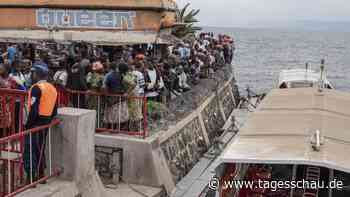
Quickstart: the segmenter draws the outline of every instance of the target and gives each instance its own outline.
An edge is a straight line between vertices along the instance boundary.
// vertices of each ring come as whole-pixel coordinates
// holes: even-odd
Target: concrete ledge
[[[96,146],[115,148],[119,148],[123,150],[123,159],[122,168],[123,180],[129,183],[158,187],[162,184],[157,175],[157,167],[155,164],[155,160],[152,153],[152,145],[151,141],[129,137],[125,137],[116,135],[112,135],[96,134],[95,137]]]

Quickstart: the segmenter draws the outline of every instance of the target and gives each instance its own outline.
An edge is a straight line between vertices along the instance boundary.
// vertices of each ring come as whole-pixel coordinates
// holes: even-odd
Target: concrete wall
[[[190,114],[175,125],[170,126],[167,131],[161,131],[145,139],[140,139],[117,135],[101,134],[96,134],[96,145],[99,146],[121,149],[123,157],[122,164],[122,171],[120,172],[123,176],[124,181],[135,184],[141,184],[151,186],[164,187],[169,194],[173,190],[177,182],[187,174],[213,143],[215,138],[222,134],[222,129],[227,119],[233,110],[235,103],[235,89],[232,85],[235,78],[232,77],[208,97],[204,98],[204,102]]]
[[[157,175],[157,166],[154,161],[156,160],[153,156],[153,151],[154,147],[158,147],[158,145],[153,145],[156,141],[148,139],[145,140],[141,139],[127,137],[115,135],[110,135],[96,134],[96,147],[104,147],[104,149],[110,148],[111,149],[122,149],[123,160],[122,167],[122,172],[120,172],[123,181],[130,183],[151,186],[159,186],[161,182]],[[103,168],[103,166],[97,166],[97,170]]]
[[[111,31],[122,31],[120,30],[129,31],[131,30],[136,31],[158,31],[161,27],[162,16],[162,12],[139,10],[137,11],[124,12],[127,14],[130,13],[130,20],[129,25],[124,19],[125,17],[121,15],[118,20],[114,20],[117,22],[119,20],[120,24],[106,28],[107,27],[103,28],[92,25],[90,26],[85,26],[74,24],[76,25],[68,25],[64,26],[54,23],[50,26],[56,26],[60,29],[69,30],[98,30],[102,31],[106,30]],[[21,29],[40,30],[47,29],[37,22],[41,20],[37,13],[38,9],[30,8],[0,8],[0,29]],[[175,20],[175,15],[170,13],[166,12],[163,14],[171,16],[169,20],[173,23],[171,19]],[[95,24],[96,19],[91,19]],[[115,10],[121,12],[124,10]]]

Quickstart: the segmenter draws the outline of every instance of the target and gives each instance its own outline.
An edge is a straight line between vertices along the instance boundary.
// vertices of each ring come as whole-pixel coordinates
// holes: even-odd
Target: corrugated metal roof
[[[302,88],[298,89],[276,89],[271,91],[261,104],[256,112],[251,115],[237,137],[225,151],[221,157],[221,162],[266,163],[299,164],[317,165],[340,170],[350,172],[350,136],[350,93],[325,89],[321,94],[316,88]],[[324,142],[319,152],[313,150],[311,143],[311,135],[318,129],[324,138]]]

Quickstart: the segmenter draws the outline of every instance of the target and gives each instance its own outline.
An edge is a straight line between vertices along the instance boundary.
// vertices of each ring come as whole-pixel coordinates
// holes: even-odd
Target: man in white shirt
[[[68,78],[68,74],[66,70],[64,69],[60,69],[62,70],[58,70],[55,74],[53,78],[53,79],[55,83],[55,84],[60,85],[63,87],[66,87]]]
[[[191,89],[190,88],[190,87],[187,82],[187,76],[185,72],[184,71],[183,66],[179,66],[178,68],[178,72],[179,86],[183,92],[185,92]]]
[[[142,72],[143,68],[143,64],[142,62],[138,62],[133,66],[134,68],[132,72],[136,79],[136,83],[135,92],[137,96],[144,96],[145,80],[144,76]]]
[[[145,64],[145,71],[144,75],[146,84],[146,97],[151,100],[160,101],[159,94],[159,93],[164,87],[164,83],[162,78],[160,74],[155,68],[152,63],[148,63],[150,64]]]

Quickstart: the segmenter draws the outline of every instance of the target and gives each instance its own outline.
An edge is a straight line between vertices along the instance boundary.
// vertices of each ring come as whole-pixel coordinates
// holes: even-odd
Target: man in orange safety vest
[[[42,63],[35,63],[31,69],[31,74],[32,86],[29,91],[28,100],[28,118],[25,126],[27,130],[46,125],[50,124],[52,120],[57,113],[57,91],[55,87],[47,81],[48,75],[48,68],[46,64]],[[32,133],[30,136],[29,134],[25,136],[24,159],[24,166],[27,176],[27,183],[29,184],[39,180],[44,177],[44,172],[46,167],[45,150],[45,145],[48,129],[45,129],[38,132]]]

